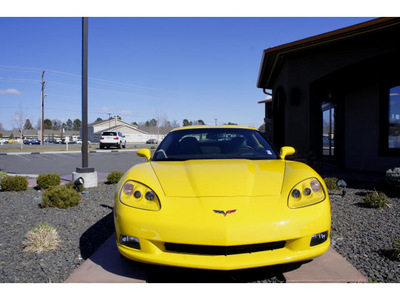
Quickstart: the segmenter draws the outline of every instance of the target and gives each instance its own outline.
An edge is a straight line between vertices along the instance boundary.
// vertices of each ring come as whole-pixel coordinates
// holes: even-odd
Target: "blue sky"
[[[231,122],[257,127],[263,123],[264,107],[256,102],[267,98],[256,85],[263,50],[268,48],[366,21],[372,18],[334,17],[186,17],[182,18],[166,17],[89,17],[89,123],[99,117],[108,119],[108,113],[120,115],[127,122],[144,122],[161,115],[181,124],[183,119],[194,120],[202,119],[209,125]],[[0,47],[0,122],[6,130],[13,127],[13,118],[21,107],[34,126],[41,118],[41,73],[45,69],[45,118],[63,121],[81,119],[81,29],[82,19],[78,17],[0,17],[0,36],[2,43]]]

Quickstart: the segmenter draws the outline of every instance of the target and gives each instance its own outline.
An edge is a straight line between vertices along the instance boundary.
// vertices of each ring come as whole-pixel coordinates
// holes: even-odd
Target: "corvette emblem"
[[[235,209],[233,210],[228,210],[225,212],[221,210],[212,210],[216,213],[221,214],[225,216],[225,217],[229,214],[234,213],[238,210]]]

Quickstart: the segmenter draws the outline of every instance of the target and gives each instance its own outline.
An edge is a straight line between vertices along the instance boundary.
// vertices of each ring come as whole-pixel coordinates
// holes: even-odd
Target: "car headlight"
[[[288,199],[288,204],[289,208],[298,208],[312,205],[323,201],[326,197],[324,189],[321,183],[315,178],[310,178],[300,182],[293,187],[289,194]]]
[[[161,206],[158,198],[155,192],[151,189],[143,184],[132,180],[128,180],[123,185],[120,192],[119,199],[123,204],[136,208],[148,210],[156,211],[160,210]]]

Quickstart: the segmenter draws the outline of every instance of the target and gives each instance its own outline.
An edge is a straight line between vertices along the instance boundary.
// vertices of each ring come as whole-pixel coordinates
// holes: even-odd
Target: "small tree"
[[[192,124],[192,122],[190,122],[186,119],[184,119],[183,122],[183,126],[191,126]]]
[[[29,130],[34,128],[33,127],[29,119],[26,119],[24,127],[25,130]]]
[[[77,119],[76,118],[73,122],[73,130],[78,131],[79,131],[80,127],[81,129],[82,124],[81,120]]]
[[[54,119],[52,121],[52,126],[53,130],[61,130],[62,126],[62,124],[60,120]]]
[[[20,132],[20,136],[21,140],[20,148],[23,149],[23,137],[24,127],[26,120],[27,119],[23,110],[22,105],[21,106],[20,104],[19,109],[15,114],[13,121],[14,125],[14,129],[15,128]]]
[[[67,129],[69,130],[73,129],[73,123],[71,119],[68,119],[66,123]]]
[[[44,129],[52,129],[52,125],[53,125],[51,120],[49,119],[45,119],[44,122]]]

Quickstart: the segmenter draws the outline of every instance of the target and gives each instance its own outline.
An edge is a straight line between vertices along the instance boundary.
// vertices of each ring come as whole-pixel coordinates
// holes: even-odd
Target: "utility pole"
[[[42,88],[41,92],[42,110],[41,127],[41,145],[44,145],[44,96],[45,98],[44,89],[45,84],[44,77],[45,72],[43,69],[42,74]]]

